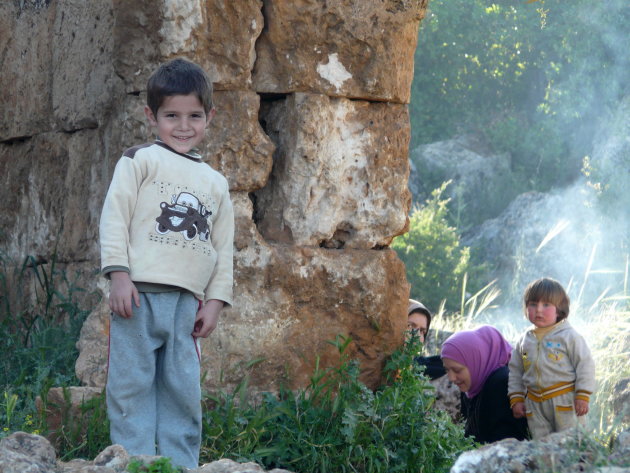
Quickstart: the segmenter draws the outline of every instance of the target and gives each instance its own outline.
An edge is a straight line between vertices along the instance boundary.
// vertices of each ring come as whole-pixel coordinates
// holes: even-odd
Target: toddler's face
[[[527,304],[527,312],[528,318],[532,324],[539,328],[548,327],[556,323],[558,315],[556,306],[548,302],[542,301],[535,302],[530,300]]]
[[[157,128],[158,135],[163,142],[176,151],[185,154],[199,145],[205,136],[205,129],[214,115],[214,109],[206,114],[203,106],[195,94],[182,95],[166,96],[155,117],[150,108],[145,107],[145,113],[151,125]]]

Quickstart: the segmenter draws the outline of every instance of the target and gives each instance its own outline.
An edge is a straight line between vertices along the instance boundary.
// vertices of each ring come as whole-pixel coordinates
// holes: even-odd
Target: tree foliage
[[[464,274],[471,269],[469,248],[461,246],[457,229],[449,224],[447,216],[449,199],[442,197],[449,183],[447,182],[432,192],[432,197],[426,201],[425,205],[415,209],[410,216],[410,227],[408,233],[395,239],[392,246],[405,265],[407,278],[411,286],[411,297],[420,300],[426,305],[436,311],[442,301],[446,299],[446,307],[453,310],[457,309],[461,298],[459,293]]]
[[[473,133],[484,138],[496,153],[508,152],[516,179],[530,189],[545,190],[570,182],[579,175],[583,157],[590,154],[597,121],[623,96],[628,94],[627,70],[630,63],[626,45],[630,26],[630,3],[625,0],[608,0],[604,2],[548,0],[525,2],[474,0],[431,0],[427,16],[420,27],[411,102],[412,146],[447,139],[462,133]]]

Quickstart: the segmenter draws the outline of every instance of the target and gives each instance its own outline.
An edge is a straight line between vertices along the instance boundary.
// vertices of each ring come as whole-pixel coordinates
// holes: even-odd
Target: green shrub
[[[170,459],[164,457],[155,460],[149,463],[139,460],[132,460],[127,467],[127,471],[130,473],[183,473],[183,468],[173,466]]]
[[[73,366],[78,356],[76,344],[82,324],[89,312],[80,308],[75,295],[84,291],[76,286],[77,281],[68,279],[66,273],[57,269],[55,257],[46,265],[32,257],[26,257],[20,266],[0,255],[0,306],[4,309],[0,317],[0,389],[3,393],[4,401],[0,416],[3,427],[0,436],[16,430],[40,431],[45,427],[35,408],[35,400],[37,396],[45,397],[47,391],[54,386],[67,386],[78,385]]]
[[[461,246],[457,229],[448,223],[448,199],[442,196],[449,182],[447,182],[432,192],[432,197],[426,201],[425,205],[414,209],[410,217],[410,227],[407,233],[396,238],[391,245],[405,265],[407,278],[411,286],[411,297],[420,300],[428,307],[435,311],[446,300],[446,307],[453,311],[459,308],[463,278],[465,274],[470,274],[472,290],[479,289],[474,281],[479,279],[483,267],[471,265],[469,248]]]
[[[205,461],[225,457],[241,461],[255,461],[267,468],[285,468],[302,473],[317,472],[447,472],[460,452],[473,447],[473,442],[464,437],[461,426],[454,425],[446,413],[430,409],[435,399],[434,389],[412,361],[419,348],[417,339],[392,355],[386,369],[389,382],[374,392],[358,381],[359,369],[357,362],[348,359],[344,352],[351,340],[340,335],[334,343],[341,355],[340,367],[314,370],[309,387],[295,392],[283,389],[278,395],[267,393],[256,406],[247,401],[245,382],[233,393],[213,396],[215,407],[205,413],[202,455]]]
[[[109,423],[106,406],[105,391],[99,396],[85,401],[73,410],[68,390],[64,388],[64,406],[54,406],[62,415],[61,428],[57,431],[51,432],[47,429],[46,434],[51,436],[59,458],[63,461],[68,461],[76,458],[93,459],[108,446],[111,445]],[[44,395],[42,399],[45,411],[48,404],[48,400]]]

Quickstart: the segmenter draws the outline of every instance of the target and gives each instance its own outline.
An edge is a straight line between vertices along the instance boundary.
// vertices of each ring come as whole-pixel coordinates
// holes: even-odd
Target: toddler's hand
[[[589,409],[589,404],[588,402],[581,399],[576,399],[574,405],[575,403],[575,409],[577,416],[582,416],[588,413]]]
[[[516,418],[522,418],[526,416],[526,411],[525,404],[522,402],[518,402],[513,405],[512,409],[513,415]]]

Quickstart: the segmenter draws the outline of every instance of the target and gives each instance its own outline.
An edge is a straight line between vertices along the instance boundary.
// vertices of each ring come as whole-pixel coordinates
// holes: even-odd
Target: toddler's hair
[[[557,313],[557,322],[567,318],[569,314],[569,310],[570,300],[565,290],[559,282],[550,278],[541,278],[530,283],[527,287],[524,294],[524,304],[526,309],[529,302],[547,302],[552,304],[556,307]]]
[[[147,87],[147,104],[155,116],[157,117],[158,110],[167,96],[195,94],[204,108],[206,115],[213,107],[212,97],[213,89],[212,83],[203,69],[198,65],[190,61],[183,58],[176,58],[159,66],[153,73],[148,80]]]

